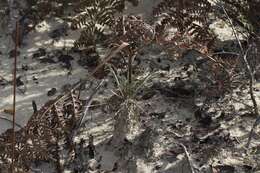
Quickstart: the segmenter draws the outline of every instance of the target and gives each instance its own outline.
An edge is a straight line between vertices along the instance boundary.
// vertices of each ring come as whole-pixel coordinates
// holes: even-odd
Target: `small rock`
[[[33,81],[37,81],[38,80],[34,75],[32,78]]]
[[[88,162],[88,169],[92,171],[96,170],[97,169],[99,165],[97,161],[94,159],[90,159]]]
[[[38,78],[37,79],[34,75],[32,78],[33,82],[34,80],[37,85],[39,83]]]
[[[47,92],[47,96],[53,96],[57,93],[57,89],[55,88],[53,88]]]

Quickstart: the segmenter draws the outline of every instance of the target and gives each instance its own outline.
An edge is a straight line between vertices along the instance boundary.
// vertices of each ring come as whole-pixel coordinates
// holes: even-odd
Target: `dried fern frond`
[[[97,40],[101,37],[103,33],[105,28],[110,27],[111,27],[114,19],[115,14],[118,12],[120,6],[122,6],[123,1],[121,0],[86,0],[79,3],[78,15],[77,15],[71,19],[70,18],[72,30],[73,29],[82,29],[82,31],[80,37],[75,43],[75,47],[86,47],[90,45],[96,44]]]
[[[162,29],[169,25],[176,28],[180,31],[184,31],[191,26],[194,22],[202,24],[205,24],[207,21],[207,17],[208,15],[211,11],[211,4],[206,0],[174,0],[176,1],[168,0],[163,0],[162,2],[158,4],[158,6],[154,8],[153,12],[155,17],[160,17],[161,19],[161,25],[157,27]]]
[[[82,103],[78,96],[79,92],[79,84],[74,89],[62,96],[57,97],[55,100],[47,102],[41,109],[32,115],[25,127],[16,132],[15,139],[16,143],[15,152],[15,167],[23,171],[28,171],[30,167],[33,162],[42,161],[58,161],[55,158],[54,148],[60,139],[66,140],[68,136],[75,127],[80,116],[82,109]],[[9,162],[11,157],[12,145],[12,130],[8,130],[0,136],[0,161],[4,163],[10,164]]]
[[[260,21],[259,23],[260,15],[260,2],[257,0],[224,0],[220,2],[217,2],[222,4],[220,5],[223,5],[229,16],[233,21],[236,25],[238,25],[247,31],[251,34],[253,33],[258,34],[260,33],[259,29],[260,27]],[[227,18],[225,17],[218,15],[222,13],[216,12],[216,14],[225,20]]]
[[[168,0],[164,0],[159,3],[157,7],[155,7],[153,12],[155,17],[159,19],[159,23],[155,25],[156,34],[156,38],[158,42],[166,47],[167,51],[174,55],[178,57],[182,55],[187,49],[197,49],[201,51],[206,52],[214,40],[214,35],[210,32],[209,25],[209,15],[212,11],[211,4],[206,0],[178,0],[174,1]],[[168,32],[166,28],[172,28],[176,30],[174,31]]]
[[[145,22],[141,17],[133,15],[124,15],[117,18],[113,27],[112,28],[114,34],[114,38],[110,42],[114,44],[118,44],[121,42],[125,42],[129,44],[129,45],[126,50],[124,48],[123,57],[129,57],[136,53],[136,51],[142,47],[154,41],[155,35],[154,27]]]

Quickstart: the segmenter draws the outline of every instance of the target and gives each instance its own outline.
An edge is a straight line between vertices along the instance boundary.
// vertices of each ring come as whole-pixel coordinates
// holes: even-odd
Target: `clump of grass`
[[[138,130],[139,126],[140,113],[142,109],[138,104],[137,99],[136,99],[138,94],[140,90],[144,88],[145,85],[152,76],[153,75],[149,74],[148,75],[144,77],[138,78],[135,76],[131,75],[131,79],[130,81],[127,77],[121,76],[119,76],[111,67],[111,71],[116,82],[117,88],[117,90],[112,92],[119,98],[117,99],[122,99],[122,103],[120,105],[119,109],[115,114],[114,136],[114,140],[116,140],[116,143],[119,143],[130,136],[134,135],[137,130]]]

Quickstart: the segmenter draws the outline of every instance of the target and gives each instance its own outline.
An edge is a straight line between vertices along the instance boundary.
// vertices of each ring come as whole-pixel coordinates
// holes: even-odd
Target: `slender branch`
[[[196,173],[194,167],[193,163],[192,165],[192,160],[189,153],[188,152],[188,151],[185,145],[181,143],[178,144],[183,148],[183,149],[185,153],[186,158],[188,162],[188,163],[191,173]]]
[[[230,24],[234,35],[239,45],[242,55],[244,55],[244,49],[240,41],[236,30],[233,23],[226,10],[222,3],[220,1],[221,7],[223,10]]]
[[[248,149],[251,142],[254,130],[259,123],[260,123],[260,119],[259,115],[258,106],[254,95],[253,84],[255,80],[254,81],[254,76],[251,68],[247,59],[248,53],[250,49],[250,46],[245,52],[240,41],[238,37],[237,32],[234,26],[232,21],[223,5],[221,3],[221,6],[232,28],[233,32],[240,47],[241,55],[241,57],[244,62],[246,66],[247,73],[249,74],[249,89],[251,100],[253,104],[254,111],[254,115],[257,117],[253,125],[249,134],[248,140],[246,146]]]
[[[247,59],[248,50],[249,50],[248,48],[244,56],[243,55],[243,59],[246,65],[247,69],[248,72],[250,76],[249,81],[250,82],[249,85],[250,89],[249,93],[250,91],[250,96],[253,103],[254,108],[254,112],[255,116],[258,116],[259,114],[258,107],[254,94],[253,86],[254,80],[254,76],[250,66]]]
[[[81,127],[82,124],[84,119],[85,119],[85,118],[87,114],[91,104],[94,96],[98,91],[102,85],[104,81],[103,79],[94,90],[89,97],[85,104],[85,108],[84,112],[79,121],[77,128]]]
[[[12,153],[11,168],[11,172],[14,173],[15,156],[15,129],[16,123],[15,125],[16,119],[16,80],[17,64],[17,53],[19,38],[19,23],[17,20],[16,25],[16,32],[15,49],[14,63],[13,76],[13,115],[12,132]]]
[[[105,57],[103,62],[98,65],[93,71],[91,74],[92,75],[93,75],[102,67],[112,58],[119,52],[123,49],[129,45],[128,43],[124,42],[117,48],[115,49],[117,50],[111,50],[111,52]]]

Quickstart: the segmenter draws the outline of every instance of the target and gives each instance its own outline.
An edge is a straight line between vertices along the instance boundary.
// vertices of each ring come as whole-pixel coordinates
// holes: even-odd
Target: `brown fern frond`
[[[173,27],[178,28],[179,31],[185,31],[191,24],[195,22],[205,24],[207,21],[207,17],[209,13],[210,11],[211,13],[211,4],[206,0],[178,0],[174,1],[170,0],[164,0],[160,3],[159,3],[157,7],[155,7],[153,12],[155,17],[161,17],[161,28],[165,28],[168,24],[169,25]]]
[[[15,158],[16,168],[25,171],[29,170],[30,166],[33,162],[42,161],[55,160],[56,156],[55,157],[53,150],[56,148],[52,148],[57,145],[57,140],[64,139],[69,135],[79,119],[82,108],[82,103],[78,96],[79,92],[79,83],[71,91],[62,96],[57,97],[55,100],[47,102],[41,109],[32,115],[25,127],[15,132],[16,141],[15,154]],[[3,163],[11,164],[7,161],[11,158],[12,144],[12,130],[8,130],[0,136],[0,158]]]
[[[143,20],[141,17],[132,15],[124,15],[126,16],[121,16],[116,19],[115,24],[112,29],[113,29],[114,37],[112,41],[110,42],[118,44],[121,42],[125,42],[129,44],[128,48],[124,50],[125,56],[132,56],[135,51],[145,45],[150,43],[154,41],[155,35],[154,28]]]
[[[166,49],[173,54],[178,57],[182,55],[187,49],[197,49],[204,52],[208,49],[214,40],[214,35],[210,32],[209,25],[209,15],[212,11],[211,4],[206,0],[178,0],[174,1],[168,0],[164,0],[158,4],[158,6],[154,8],[153,13],[159,20],[158,24],[155,25],[156,37],[157,40],[160,44],[165,45]],[[168,32],[166,28],[170,28],[177,29],[173,32]],[[167,49],[170,48],[171,50]]]
[[[86,0],[84,1],[83,1],[78,4],[81,8],[79,9],[80,13],[71,19],[70,18],[72,30],[73,29],[82,29],[82,31],[80,37],[75,43],[75,47],[85,47],[96,44],[96,43],[98,39],[103,33],[105,28],[110,27],[111,27],[114,20],[115,15],[124,1],[120,0]]]
[[[259,23],[260,15],[260,2],[257,0],[223,0],[221,2],[228,14],[231,19],[233,20],[234,24],[235,24],[246,30],[250,34],[259,34],[260,32],[259,30],[260,26],[260,21]],[[224,16],[221,16],[219,12],[220,11],[216,11],[216,15],[225,20],[227,20],[228,19]]]

